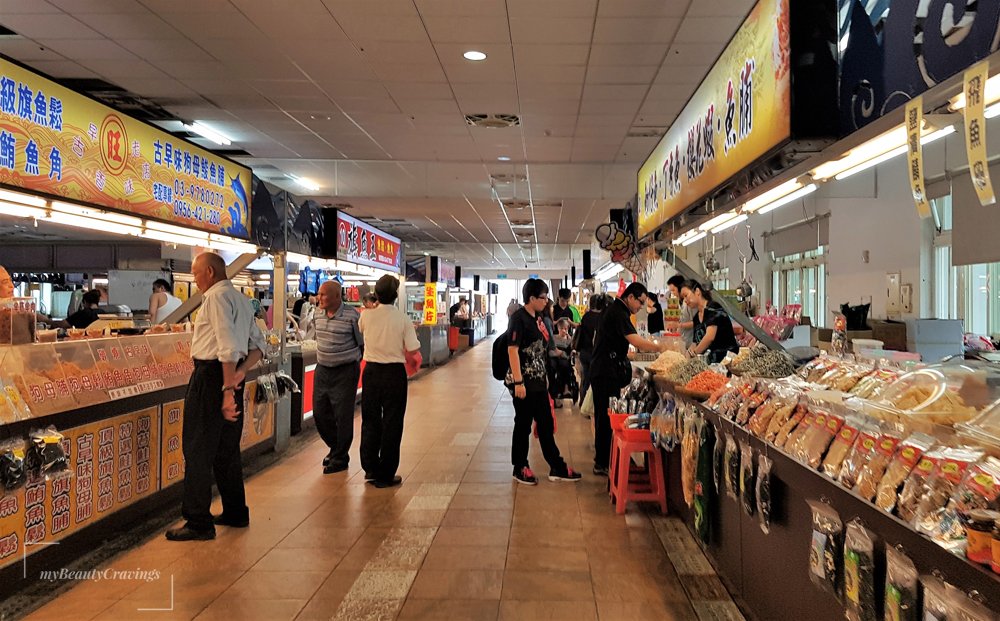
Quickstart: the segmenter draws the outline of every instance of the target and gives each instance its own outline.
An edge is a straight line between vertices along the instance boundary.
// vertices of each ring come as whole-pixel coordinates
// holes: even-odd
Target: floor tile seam
[[[685,581],[681,579],[682,577],[693,578],[706,577],[702,574],[681,574],[678,570],[676,565],[659,532],[654,528],[657,535],[657,539],[663,549],[665,557],[672,567],[680,585],[693,609],[694,601],[705,602],[729,602],[735,604],[729,591],[725,588],[726,599],[711,599],[697,598],[693,597],[692,591],[687,585]],[[719,577],[714,567],[708,562],[713,571],[710,577]],[[704,555],[705,553],[695,540],[699,552]]]

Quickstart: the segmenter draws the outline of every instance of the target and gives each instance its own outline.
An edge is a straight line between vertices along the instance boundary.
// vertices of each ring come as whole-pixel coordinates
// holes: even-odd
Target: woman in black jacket
[[[594,294],[590,299],[588,310],[581,319],[581,323],[575,335],[573,348],[577,351],[582,369],[582,380],[579,402],[581,406],[590,386],[590,367],[593,351],[594,338],[600,322],[600,314],[606,306],[607,298],[602,294]]]

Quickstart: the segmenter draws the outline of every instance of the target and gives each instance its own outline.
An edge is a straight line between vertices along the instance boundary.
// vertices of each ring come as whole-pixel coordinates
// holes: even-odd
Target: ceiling
[[[237,157],[263,178],[320,202],[350,205],[352,215],[405,221],[389,230],[410,243],[408,249],[451,255],[467,268],[486,267],[494,259],[503,267],[561,267],[585,245],[610,208],[622,207],[634,195],[636,170],[688,99],[753,4],[752,0],[237,0],[0,0],[0,24],[18,35],[0,36],[0,52],[55,78],[100,78],[154,102],[184,121],[199,120],[229,136],[248,157]],[[520,125],[498,129],[470,126],[467,114],[515,114]],[[504,209],[498,199],[530,201],[536,208]],[[461,55],[472,48],[488,54],[484,62],[466,61]],[[307,178],[321,189],[304,190],[285,175]],[[513,228],[510,220],[531,220],[531,227]],[[514,235],[531,230],[531,239]]]

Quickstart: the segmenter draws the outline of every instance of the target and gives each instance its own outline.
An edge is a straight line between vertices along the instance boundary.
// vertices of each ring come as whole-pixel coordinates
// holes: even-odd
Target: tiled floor
[[[354,449],[349,472],[324,476],[319,464],[327,449],[318,441],[246,482],[253,524],[246,530],[220,528],[216,541],[171,543],[160,534],[107,564],[111,568],[159,572],[148,581],[111,580],[84,582],[32,614],[29,619],[135,619],[397,620],[659,620],[742,619],[682,523],[631,508],[625,517],[615,515],[606,495],[606,480],[589,475],[592,458],[590,421],[570,409],[559,410],[557,439],[567,461],[585,474],[581,483],[550,483],[542,476],[537,488],[513,484],[509,456],[513,411],[509,395],[490,377],[490,343],[484,343],[411,384],[400,470],[404,485],[380,491],[364,484]],[[531,462],[540,476],[548,472],[534,441]]]

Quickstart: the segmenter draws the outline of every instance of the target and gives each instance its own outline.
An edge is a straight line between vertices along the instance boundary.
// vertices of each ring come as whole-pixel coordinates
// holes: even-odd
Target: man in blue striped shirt
[[[317,366],[314,379],[313,410],[317,430],[331,451],[323,461],[324,474],[340,472],[348,468],[350,450],[354,433],[353,422],[364,342],[359,326],[359,311],[343,302],[341,284],[335,281],[326,281],[320,286],[317,303],[319,308],[310,326],[309,334],[317,341]]]

